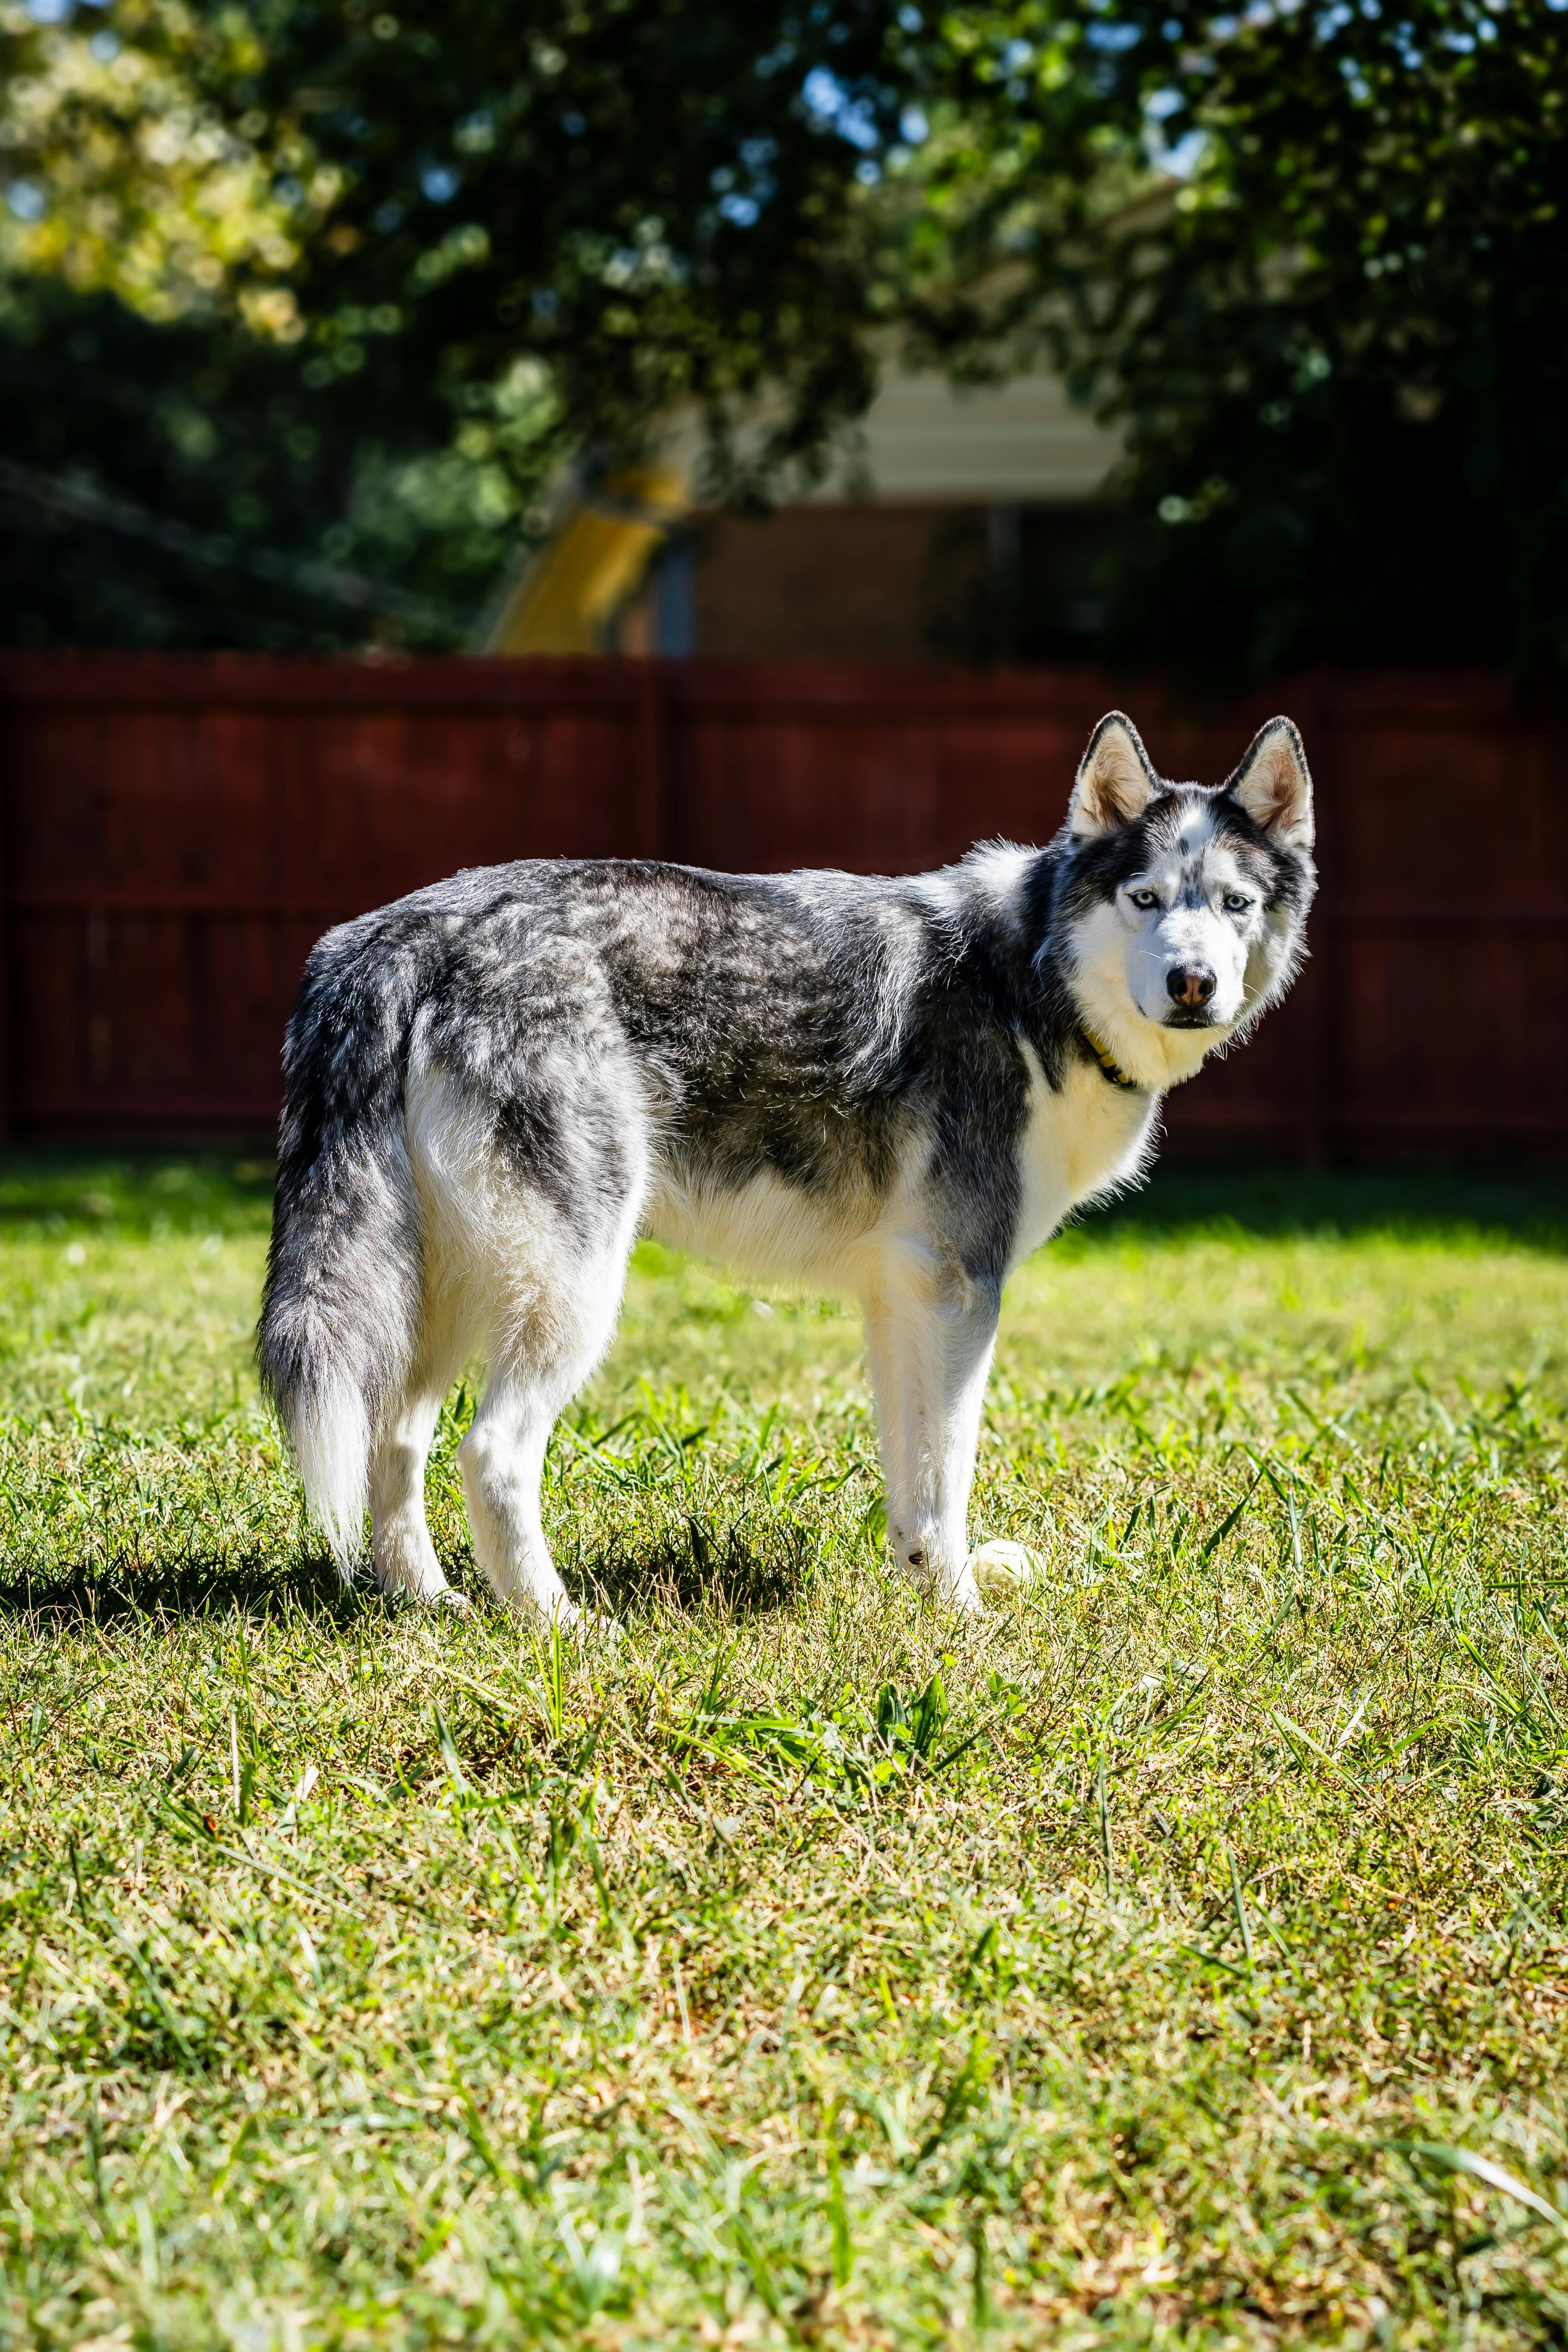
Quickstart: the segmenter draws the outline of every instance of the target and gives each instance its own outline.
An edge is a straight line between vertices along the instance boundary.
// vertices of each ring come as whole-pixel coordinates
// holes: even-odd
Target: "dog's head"
[[[1301,739],[1290,719],[1277,717],[1262,728],[1227,782],[1214,789],[1161,780],[1130,719],[1113,711],[1095,728],[1078,773],[1069,809],[1063,881],[1070,984],[1087,1031],[1129,1075],[1147,1086],[1164,1088],[1193,1074],[1209,1051],[1244,1032],[1288,988],[1304,951],[1304,921],[1315,885],[1312,790]]]

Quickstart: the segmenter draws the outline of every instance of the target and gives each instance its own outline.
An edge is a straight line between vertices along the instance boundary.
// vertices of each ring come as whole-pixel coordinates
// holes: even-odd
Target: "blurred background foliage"
[[[1568,667],[1568,273],[1564,240],[1568,7],[1542,0],[1341,0],[1215,16],[1184,0],[940,7],[878,0],[263,0],[206,7],[174,0],[0,0],[0,630],[9,641],[280,646],[463,643],[520,547],[542,532],[563,465],[637,457],[677,413],[704,420],[704,495],[756,506],[811,481],[895,354],[979,379],[1044,363],[1127,436],[1113,494],[1125,520],[1100,651],[1115,659],[1250,670],[1310,660],[1502,662],[1536,679]]]

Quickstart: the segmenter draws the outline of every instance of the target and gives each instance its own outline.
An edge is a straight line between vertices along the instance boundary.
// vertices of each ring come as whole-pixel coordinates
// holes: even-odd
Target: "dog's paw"
[[[468,1595],[449,1586],[430,1598],[426,1605],[434,1609],[457,1617],[466,1617],[472,1613],[473,1605]]]
[[[1012,1540],[996,1538],[984,1543],[969,1557],[968,1571],[984,1600],[996,1606],[1014,1600],[1038,1580],[1044,1570],[1039,1556],[1026,1547]]]

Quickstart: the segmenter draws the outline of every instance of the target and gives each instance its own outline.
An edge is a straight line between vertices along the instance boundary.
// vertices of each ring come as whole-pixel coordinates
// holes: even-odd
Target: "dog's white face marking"
[[[1209,812],[1198,809],[1186,817],[1173,845],[1120,887],[1113,907],[1126,940],[1127,991],[1142,1018],[1167,1027],[1229,1030],[1242,1012],[1248,950],[1261,929],[1260,894],[1224,840],[1216,837]]]
[[[1224,1039],[1224,1029],[1174,1028],[1143,1013],[1137,984],[1153,967],[1141,933],[1131,931],[1119,902],[1100,903],[1073,925],[1073,987],[1086,1026],[1097,1045],[1108,1049],[1124,1073],[1150,1089],[1163,1091],[1194,1075],[1209,1050]]]

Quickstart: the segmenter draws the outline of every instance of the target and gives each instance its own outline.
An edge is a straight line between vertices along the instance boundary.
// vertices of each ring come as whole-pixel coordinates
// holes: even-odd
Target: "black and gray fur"
[[[888,1481],[889,1531],[906,1565],[953,1602],[974,1605],[965,1528],[975,1433],[1004,1278],[1081,1199],[1126,1180],[1144,1161],[1160,1092],[1256,1020],[1294,974],[1312,888],[1310,785],[1296,730],[1274,720],[1220,789],[1161,782],[1129,722],[1113,713],[1090,739],[1063,831],[1039,853],[994,845],[934,877],[870,880],[832,872],[759,878],[627,861],[525,863],[463,874],[332,931],[312,951],[285,1045],[286,1101],[259,1349],[262,1371],[291,1435],[309,1498],[345,1568],[358,1549],[367,1487],[380,1580],[431,1601],[449,1596],[423,1519],[424,1464],[443,1394],[476,1344],[489,1350],[490,1381],[460,1457],[478,1555],[500,1597],[569,1611],[539,1525],[538,1480],[552,1422],[608,1345],[637,1231],[706,1250],[745,1271],[848,1292],[863,1306]]]

